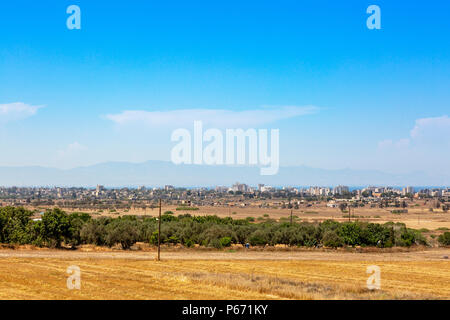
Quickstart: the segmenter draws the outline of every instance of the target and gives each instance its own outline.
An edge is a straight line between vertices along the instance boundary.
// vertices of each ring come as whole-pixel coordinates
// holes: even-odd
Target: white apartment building
[[[339,186],[334,187],[332,192],[334,196],[335,195],[341,195],[345,193],[349,193],[349,187],[347,186],[343,186],[339,185]]]

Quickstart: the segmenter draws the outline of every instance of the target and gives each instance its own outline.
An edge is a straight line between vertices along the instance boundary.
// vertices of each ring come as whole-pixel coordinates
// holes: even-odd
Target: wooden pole
[[[293,211],[291,208],[290,215],[290,223],[292,226],[293,220]]]
[[[157,260],[160,261],[160,241],[161,225],[161,199],[159,199],[159,209],[158,230],[158,256]]]

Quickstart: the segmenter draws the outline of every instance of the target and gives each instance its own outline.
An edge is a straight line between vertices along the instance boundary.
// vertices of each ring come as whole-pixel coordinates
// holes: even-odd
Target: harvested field
[[[0,299],[406,299],[450,299],[450,260],[441,259],[450,252],[447,248],[433,250],[389,253],[299,252],[213,252],[205,253],[193,251],[164,252],[162,262],[154,261],[154,252],[89,252],[53,250],[0,250]],[[381,267],[381,291],[369,291],[366,287],[367,274],[366,269],[370,264]],[[67,275],[66,270],[71,264],[81,268],[81,290],[69,290],[66,285]]]

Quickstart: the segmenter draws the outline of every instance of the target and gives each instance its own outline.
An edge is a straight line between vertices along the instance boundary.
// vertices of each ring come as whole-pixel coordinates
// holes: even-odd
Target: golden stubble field
[[[368,254],[321,252],[238,252],[234,253],[182,251],[163,253],[162,261],[155,261],[153,252],[78,252],[50,250],[43,251],[25,250],[0,250],[0,299],[450,299],[450,263],[442,256],[450,254],[448,248],[413,252]],[[367,274],[366,267],[377,264],[381,269],[381,291],[369,291],[366,287]],[[77,265],[81,271],[81,290],[68,290],[67,285],[67,267]]]

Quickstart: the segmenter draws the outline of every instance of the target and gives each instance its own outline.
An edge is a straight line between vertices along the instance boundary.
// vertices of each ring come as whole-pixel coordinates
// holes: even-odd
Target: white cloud
[[[381,140],[378,144],[378,147],[381,148],[389,148],[393,147],[398,148],[405,148],[409,146],[410,142],[410,140],[408,139],[401,139],[397,141],[389,140],[391,139],[387,139],[382,141]]]
[[[77,142],[73,142],[63,149],[59,150],[58,152],[58,156],[60,159],[65,158],[69,158],[78,156],[80,153],[88,149],[87,148],[87,147]]]
[[[446,115],[444,116],[438,117],[424,118],[416,120],[415,127],[411,130],[410,134],[411,138],[415,139],[426,138],[433,138],[450,139],[450,118]]]
[[[405,138],[395,141],[389,139],[378,142],[378,147],[382,149],[385,148],[396,148],[419,147],[426,148],[434,146],[444,146],[450,142],[450,118],[445,115],[440,117],[434,117],[417,119],[413,128],[410,132],[409,138]]]
[[[34,106],[30,105],[20,102],[15,103],[5,104],[0,104],[0,122],[4,123],[7,122],[24,119],[32,116],[36,114],[38,109],[42,106]]]
[[[409,133],[409,137],[393,141],[389,139],[378,142],[378,162],[387,164],[390,169],[395,167],[404,170],[422,170],[442,174],[450,174],[448,163],[450,156],[450,117],[444,116],[417,119],[413,127]]]
[[[168,111],[154,111],[132,110],[127,110],[117,114],[110,114],[105,117],[119,125],[145,125],[151,127],[159,127],[164,126],[177,127],[185,125],[192,125],[193,121],[200,120],[206,125],[217,127],[241,127],[256,126],[274,122],[280,120],[296,117],[317,112],[318,108],[314,106],[283,106],[241,111],[237,111],[220,109],[187,109]]]

